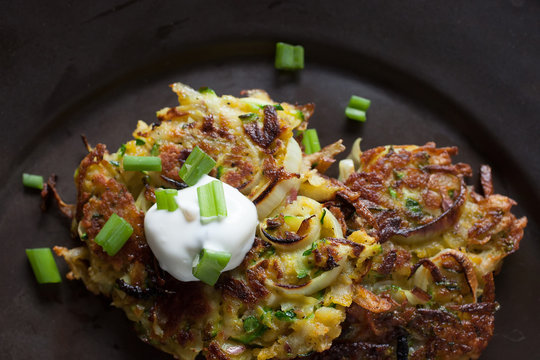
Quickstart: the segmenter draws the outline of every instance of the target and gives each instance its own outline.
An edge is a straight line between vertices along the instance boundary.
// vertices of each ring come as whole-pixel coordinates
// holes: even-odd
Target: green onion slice
[[[157,210],[166,210],[171,212],[176,210],[178,207],[175,197],[178,193],[178,191],[174,189],[156,189],[155,194],[156,198]]]
[[[101,246],[108,255],[113,256],[122,248],[133,232],[132,226],[125,220],[116,214],[113,213],[95,238],[95,242]]]
[[[24,173],[22,175],[23,186],[33,188],[41,190],[43,189],[43,177],[39,175],[36,175]]]
[[[37,248],[33,249],[26,249],[26,254],[31,266],[37,281],[39,284],[50,283],[57,283],[61,282],[61,277],[52,253],[51,248]]]
[[[365,111],[349,107],[348,106],[345,110],[345,115],[350,119],[362,122],[366,122],[366,115]]]
[[[275,68],[282,70],[298,70],[304,68],[304,48],[299,45],[295,46],[281,42],[277,42],[276,45]]]
[[[200,253],[192,270],[193,275],[200,280],[208,285],[213,286],[217,281],[221,272],[226,266],[231,258],[231,254],[227,252],[217,251],[206,249],[203,248]]]
[[[125,155],[123,159],[123,169],[127,171],[161,171],[162,169],[161,158],[154,156],[135,156]]]
[[[352,95],[349,102],[348,107],[360,110],[366,111],[370,107],[371,101],[368,99],[354,95]]]
[[[146,142],[144,140],[140,139],[136,139],[136,145],[139,146],[145,145]]]
[[[345,110],[345,115],[349,118],[353,120],[364,122],[366,121],[366,112],[370,106],[371,102],[369,99],[364,98],[354,95],[352,95],[350,99],[349,103]]]
[[[204,94],[211,94],[216,95],[215,91],[212,89],[208,87],[202,87],[198,89],[199,93]]]
[[[223,182],[215,180],[197,188],[198,201],[200,210],[201,222],[206,222],[211,221],[219,217],[227,216],[227,210],[223,187]]]
[[[317,133],[318,132],[314,129],[309,129],[305,131],[304,130],[302,142],[304,146],[305,150],[305,154],[311,154],[317,152],[321,149]]]
[[[160,145],[156,143],[154,143],[151,149],[150,153],[152,156],[156,156],[159,155],[160,150],[159,152]]]
[[[208,174],[216,164],[215,160],[214,160],[202,150],[197,146],[192,150],[192,151],[179,171],[179,175],[182,180],[187,184],[191,186],[195,185],[203,175]]]

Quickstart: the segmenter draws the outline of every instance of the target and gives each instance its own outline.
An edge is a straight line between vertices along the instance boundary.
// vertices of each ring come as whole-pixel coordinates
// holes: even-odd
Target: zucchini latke
[[[81,245],[72,249],[54,247],[69,265],[68,279],[81,279],[91,292],[111,297],[113,305],[124,310],[142,340],[180,359],[421,359],[478,359],[493,333],[496,308],[493,274],[500,270],[502,259],[518,249],[527,218],[517,219],[510,211],[515,201],[493,193],[490,167],[482,166],[482,194],[478,193],[463,180],[473,173],[469,165],[450,161],[457,148],[437,148],[435,144],[380,147],[362,152],[358,139],[347,159],[341,161],[339,180],[323,174],[345,149],[340,140],[313,154],[305,155],[301,139],[315,105],[294,105],[274,102],[263,90],[244,91],[241,97],[219,96],[209,89],[195,90],[178,82],[171,86],[179,99],[179,106],[157,111],[157,121],[150,125],[139,121],[132,139],[112,154],[102,143],[91,147],[75,173],[77,203],[71,207],[58,199],[64,213],[72,217],[72,233],[81,240]],[[145,214],[156,201],[154,190],[161,188],[181,189],[187,186],[177,174],[196,145],[217,162],[210,175],[236,188],[256,205],[259,222],[253,245],[240,266],[222,274],[214,287],[198,281],[182,282],[161,269],[145,238],[144,225]],[[114,212],[133,226],[133,233],[118,253],[110,257],[94,239]],[[124,171],[122,164],[125,155],[161,157],[162,171]],[[56,194],[53,181],[46,187]]]

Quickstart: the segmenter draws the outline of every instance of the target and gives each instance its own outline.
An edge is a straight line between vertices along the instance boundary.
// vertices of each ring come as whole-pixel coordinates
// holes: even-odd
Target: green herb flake
[[[155,143],[152,147],[150,152],[152,156],[158,156],[160,152],[159,150],[160,146],[159,144]]]
[[[396,179],[400,180],[404,178],[403,177],[405,176],[405,173],[404,172],[400,172],[394,171],[394,175]]]
[[[326,211],[327,213],[326,209],[323,209],[322,215],[320,221],[321,225],[322,224],[324,223],[324,219],[326,215]]]
[[[140,139],[136,139],[136,145],[139,146],[145,145],[146,143],[144,140]]]
[[[311,247],[303,252],[302,254],[303,256],[307,256],[311,255],[313,251],[317,248],[318,245],[318,241],[314,241],[311,245]]]
[[[396,190],[390,187],[389,186],[388,191],[391,197],[395,199],[397,198],[397,194]]]
[[[296,319],[296,313],[292,310],[283,311],[279,310],[274,313],[274,316],[278,319],[282,321],[294,321],[295,317]]]
[[[114,160],[111,160],[108,162],[117,167],[121,166],[120,165],[120,164],[119,162]]]
[[[304,113],[300,110],[299,109],[296,113],[296,115],[300,120],[304,121],[305,119]]]
[[[259,120],[259,116],[257,114],[253,113],[246,113],[248,114],[244,114],[237,116],[244,122],[251,122]]]
[[[450,189],[449,191],[448,189],[448,194],[451,199],[455,198],[454,197],[454,189]]]
[[[218,166],[217,169],[216,178],[219,179],[220,179],[223,173],[223,166]]]
[[[418,213],[422,212],[421,206],[420,206],[419,202],[413,199],[409,198],[407,198],[405,204],[406,207],[411,211],[415,213]]]
[[[126,149],[126,145],[124,144],[122,144],[118,150],[117,152],[119,152],[121,157],[123,157],[125,155]]]
[[[208,87],[202,87],[198,89],[199,93],[204,94],[211,94],[216,95],[215,91],[212,89]]]
[[[305,269],[302,269],[297,271],[297,277],[298,279],[302,279],[308,276],[309,275],[309,271]]]

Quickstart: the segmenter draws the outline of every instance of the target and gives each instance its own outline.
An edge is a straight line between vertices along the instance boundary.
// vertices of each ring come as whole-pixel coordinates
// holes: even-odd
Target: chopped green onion
[[[208,87],[202,87],[198,89],[199,93],[204,94],[211,94],[216,95],[215,91],[212,89]]]
[[[450,189],[449,191],[448,189],[448,194],[451,199],[455,198],[454,197],[454,189]]]
[[[365,111],[349,107],[348,106],[345,110],[345,115],[350,119],[359,121],[364,122],[366,121],[366,115]]]
[[[144,140],[140,139],[136,139],[136,145],[139,146],[145,145],[146,142]]]
[[[117,167],[121,166],[120,165],[120,164],[119,162],[114,160],[111,160],[108,162]]]
[[[418,213],[422,211],[419,202],[413,199],[409,198],[407,198],[405,204],[405,205],[409,210],[413,212]]]
[[[399,180],[401,180],[405,175],[405,173],[403,172],[398,172],[394,170],[394,176]]]
[[[113,213],[95,238],[95,242],[101,246],[108,255],[113,256],[122,248],[133,232],[132,226],[125,220],[116,214]]]
[[[216,176],[217,179],[220,179],[223,174],[224,169],[223,166],[218,166]]]
[[[388,191],[391,197],[395,199],[396,197],[397,199],[397,192],[392,188],[390,187],[389,186]]]
[[[22,175],[23,186],[33,188],[41,190],[43,189],[43,177],[39,175],[36,175],[24,173]]]
[[[117,152],[119,152],[121,157],[124,156],[127,149],[125,144],[122,144],[118,150]]]
[[[160,145],[156,143],[152,146],[150,153],[152,156],[156,156],[159,155],[159,149]]]
[[[255,331],[260,325],[260,323],[258,319],[254,316],[248,316],[248,317],[244,319],[243,324],[244,331],[250,333]]]
[[[239,115],[239,118],[243,121],[249,122],[256,121],[260,118],[259,117],[257,114],[253,113],[249,113],[245,114]]]
[[[39,284],[50,283],[57,283],[61,282],[61,278],[55,261],[52,252],[50,248],[37,248],[33,249],[26,249],[25,251],[37,281]]]
[[[197,188],[198,201],[200,210],[201,222],[207,222],[215,219],[219,217],[227,216],[227,210],[223,187],[223,182],[215,180]]]
[[[314,241],[311,245],[309,249],[305,250],[302,255],[304,256],[308,256],[312,254],[313,250],[315,250],[316,249],[318,245],[318,241]]]
[[[279,111],[282,110],[280,111],[284,110],[284,109],[281,104],[276,104],[272,106],[274,107],[274,108]]]
[[[243,321],[243,325],[245,334],[238,338],[232,338],[235,340],[245,344],[248,344],[262,335],[262,334],[269,328],[262,323],[254,316],[247,316]]]
[[[321,217],[320,222],[322,224],[324,223],[324,219],[326,215],[327,210],[325,209],[323,209],[323,213]]]
[[[366,121],[366,112],[370,106],[371,102],[370,100],[354,95],[352,95],[350,99],[349,103],[345,110],[345,114],[348,118],[362,122]]]
[[[179,175],[182,180],[187,184],[191,186],[195,185],[203,175],[208,174],[212,168],[217,164],[213,159],[197,146],[192,150],[192,151],[179,171]]]
[[[305,149],[305,154],[311,154],[317,152],[321,149],[317,133],[318,132],[314,129],[308,129],[304,131],[302,141],[303,144]]]
[[[304,113],[300,110],[299,109],[296,113],[296,115],[300,120],[304,121],[305,119]]]
[[[213,286],[217,281],[221,272],[226,266],[231,258],[231,254],[227,252],[217,251],[206,249],[203,248],[200,253],[196,264],[192,270],[193,275],[200,280],[208,285]]]
[[[274,313],[275,317],[283,321],[293,321],[296,317],[296,313],[292,310],[283,311],[279,310]]]
[[[281,42],[277,42],[276,45],[275,68],[282,70],[298,70],[304,68],[304,48],[299,45],[295,46]]]
[[[154,156],[133,156],[125,155],[123,161],[123,166],[124,170],[129,171],[161,171],[162,169],[161,158]]]
[[[167,210],[171,212],[176,210],[178,207],[175,197],[178,193],[178,191],[174,189],[157,189],[155,192],[157,208],[159,210]]]
[[[364,98],[354,95],[352,95],[349,102],[348,107],[365,111],[370,107],[371,101],[368,99]]]
[[[309,275],[309,271],[305,269],[302,269],[297,271],[297,277],[298,279],[302,279],[308,276]]]

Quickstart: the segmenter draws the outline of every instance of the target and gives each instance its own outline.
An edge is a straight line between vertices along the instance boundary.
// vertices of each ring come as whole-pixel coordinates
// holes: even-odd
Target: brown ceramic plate
[[[241,89],[264,88],[278,101],[316,102],[317,108],[311,125],[318,129],[322,144],[342,137],[348,146],[358,136],[364,137],[363,148],[386,144],[420,144],[435,140],[439,146],[458,145],[461,151],[457,160],[470,163],[477,171],[484,162],[493,165],[496,190],[517,200],[516,214],[530,217],[520,251],[508,258],[496,279],[497,297],[503,308],[497,313],[495,334],[483,357],[487,359],[537,358],[539,354],[540,251],[539,232],[540,125],[540,5],[527,0],[473,2],[463,1],[346,1],[338,2],[288,1],[215,1],[185,2],[107,0],[88,2],[3,2],[0,17],[0,116],[2,120],[0,171],[5,183],[1,189],[0,232],[2,241],[0,283],[1,359],[155,359],[168,357],[137,340],[129,322],[120,311],[109,306],[107,299],[90,295],[79,282],[64,281],[61,285],[41,286],[35,283],[24,253],[24,248],[59,245],[74,246],[68,230],[69,225],[54,208],[41,214],[38,194],[22,188],[20,173],[59,174],[59,189],[67,201],[75,201],[72,173],[85,153],[78,134],[85,134],[91,143],[105,142],[113,151],[128,138],[138,119],[153,122],[157,108],[177,104],[167,85],[178,80],[194,87],[210,86],[220,93],[238,94]],[[305,45],[306,69],[295,75],[279,73],[273,67],[274,42],[281,40]],[[351,93],[373,99],[366,124],[348,121],[342,113]],[[67,266],[58,261],[63,273]]]

